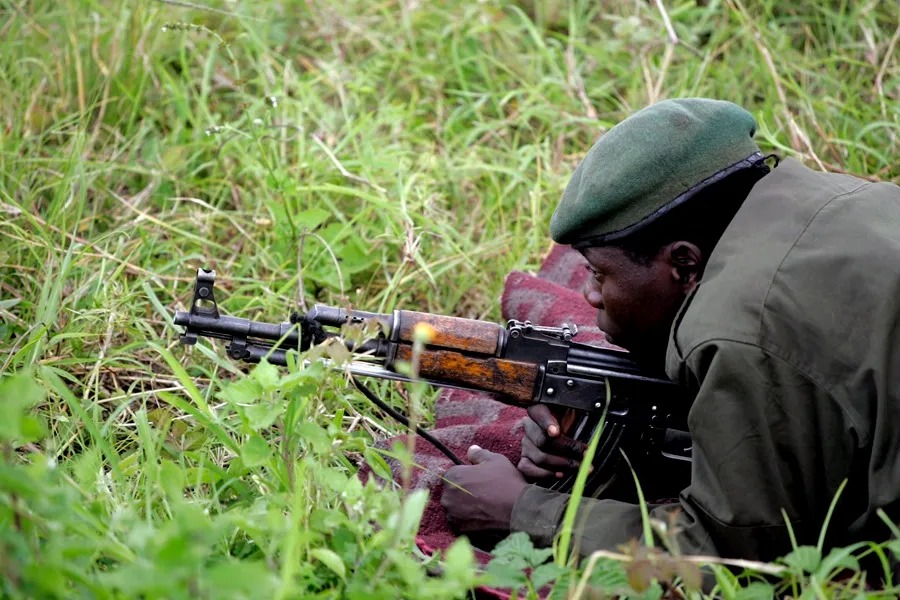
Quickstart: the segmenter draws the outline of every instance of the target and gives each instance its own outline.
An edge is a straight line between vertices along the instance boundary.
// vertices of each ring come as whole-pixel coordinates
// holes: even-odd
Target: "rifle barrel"
[[[278,324],[222,315],[212,316],[207,314],[183,312],[179,311],[175,313],[174,324],[187,327],[187,333],[193,333],[225,339],[236,337],[241,338],[267,340],[275,342],[283,339],[282,346],[297,348],[300,342],[300,326],[286,322]]]

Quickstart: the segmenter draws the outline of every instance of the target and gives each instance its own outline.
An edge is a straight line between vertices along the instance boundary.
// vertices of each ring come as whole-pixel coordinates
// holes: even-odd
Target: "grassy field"
[[[110,0],[0,0],[0,509],[0,596],[11,598],[333,598],[464,597],[480,576],[464,539],[443,557],[421,557],[411,547],[426,496],[360,485],[354,474],[360,461],[380,464],[371,439],[402,431],[335,376],[314,368],[292,372],[264,367],[251,372],[205,346],[184,351],[170,316],[189,302],[197,267],[216,268],[227,314],[276,321],[316,301],[382,311],[398,306],[500,321],[498,297],[510,269],[534,270],[549,247],[548,221],[569,175],[598,135],[635,109],[662,98],[704,94],[743,103],[759,118],[758,140],[765,151],[799,158],[810,166],[900,182],[900,32],[896,2],[736,0],[590,1],[326,1],[126,2]],[[739,577],[718,570],[719,596],[764,599],[776,591],[809,598],[857,597],[862,583],[852,555],[826,561],[807,548],[784,561],[784,573],[765,583],[754,568]],[[572,567],[556,586],[555,597],[592,597],[642,586],[613,559]],[[892,549],[875,545],[857,549],[884,556]],[[692,594],[683,581],[670,594]],[[642,597],[660,597],[658,583]]]

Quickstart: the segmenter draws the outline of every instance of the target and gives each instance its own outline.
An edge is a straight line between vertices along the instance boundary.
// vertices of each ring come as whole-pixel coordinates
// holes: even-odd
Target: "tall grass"
[[[183,351],[169,315],[185,306],[197,267],[217,268],[226,293],[220,304],[229,314],[274,320],[314,302],[347,302],[374,311],[399,306],[499,321],[498,299],[506,272],[537,267],[549,247],[548,218],[574,166],[597,136],[630,112],[662,98],[705,94],[739,102],[757,114],[762,147],[816,166],[889,181],[900,179],[898,14],[895,2],[732,0],[640,2],[386,1],[126,2],[112,0],[0,1],[0,512],[0,588],[7,597],[352,597],[365,588],[375,597],[463,596],[478,580],[465,540],[443,557],[419,557],[411,547],[425,497],[360,485],[354,474],[363,460],[384,469],[370,441],[402,430],[367,405],[335,375],[312,369],[246,371],[203,346]],[[838,594],[839,584],[803,581],[810,594]],[[402,403],[385,385],[380,393]]]

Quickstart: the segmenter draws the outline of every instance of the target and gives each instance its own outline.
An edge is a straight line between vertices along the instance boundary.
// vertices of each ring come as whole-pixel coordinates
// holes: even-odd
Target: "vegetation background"
[[[385,468],[370,441],[402,430],[347,387],[339,376],[318,369],[249,371],[205,345],[183,350],[170,316],[189,301],[198,266],[217,269],[228,314],[273,321],[317,301],[381,311],[398,306],[499,321],[498,298],[506,272],[536,268],[549,247],[548,219],[572,170],[599,134],[630,113],[661,98],[701,95],[738,101],[759,117],[758,140],[765,151],[799,158],[811,166],[896,182],[900,176],[900,9],[893,1],[661,0],[596,1],[240,0],[214,1],[0,0],[0,444],[0,596],[11,598],[465,597],[478,582],[515,583],[527,591],[556,577],[555,597],[693,595],[690,571],[642,551],[580,564],[556,554],[554,565],[519,581],[510,568],[478,573],[465,539],[443,556],[423,557],[412,546],[426,495],[360,485],[354,474],[362,461]],[[802,547],[777,565],[759,565],[733,575],[716,567],[717,594],[725,598],[770,597],[775,592],[822,598],[862,595],[859,552],[885,559],[899,546],[864,544],[829,557]],[[547,557],[512,539],[504,565],[538,564]],[[379,392],[403,404],[393,387],[384,385]],[[419,417],[428,420],[428,396]]]

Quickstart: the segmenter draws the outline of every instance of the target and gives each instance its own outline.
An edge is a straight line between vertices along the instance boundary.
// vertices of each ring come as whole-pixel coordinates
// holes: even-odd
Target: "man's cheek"
[[[612,342],[612,338],[620,334],[619,328],[613,323],[608,314],[604,311],[598,311],[596,322],[597,327],[602,331],[603,331],[608,341]]]

